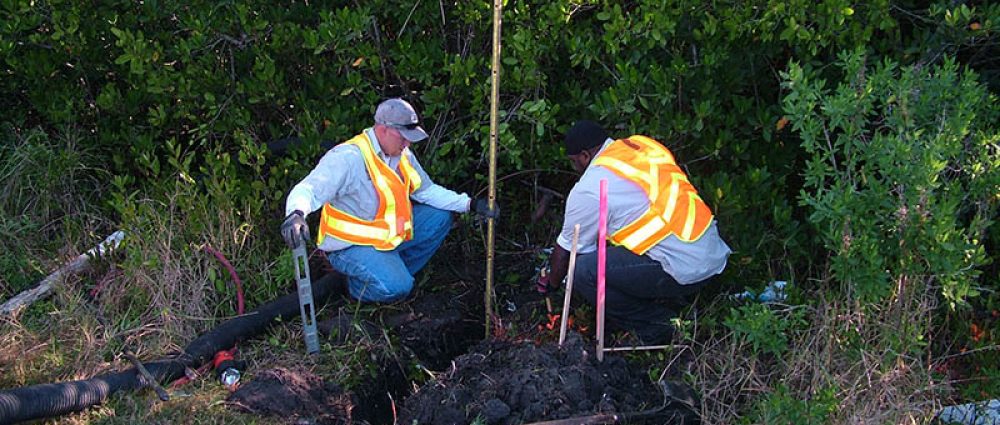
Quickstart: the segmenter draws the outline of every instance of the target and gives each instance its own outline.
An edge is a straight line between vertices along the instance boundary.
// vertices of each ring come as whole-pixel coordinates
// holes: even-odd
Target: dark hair
[[[579,120],[565,133],[565,145],[567,155],[575,155],[581,152],[601,145],[608,137],[607,132],[598,124],[592,121],[586,120]]]

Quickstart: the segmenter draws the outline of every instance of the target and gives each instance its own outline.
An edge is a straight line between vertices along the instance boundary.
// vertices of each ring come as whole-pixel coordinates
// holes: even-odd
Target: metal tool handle
[[[140,378],[140,383],[144,386],[152,387],[161,401],[169,401],[169,395],[166,390],[162,387],[156,379],[145,367],[132,352],[126,349],[123,353],[126,358],[134,365]]]
[[[306,245],[304,241],[300,245],[293,249],[293,258],[298,292],[298,296],[303,325],[303,329],[307,353],[314,354],[319,352],[319,345],[314,304]]]

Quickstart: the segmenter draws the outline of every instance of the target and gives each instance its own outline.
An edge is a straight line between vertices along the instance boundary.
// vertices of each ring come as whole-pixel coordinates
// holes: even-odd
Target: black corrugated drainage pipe
[[[82,410],[102,402],[117,391],[135,389],[143,386],[135,367],[123,371],[104,374],[85,380],[37,385],[0,391],[0,425],[60,415]],[[183,375],[186,367],[195,367],[210,361],[215,353],[262,332],[278,317],[288,321],[300,315],[297,291],[270,302],[245,315],[236,317],[225,322],[191,342],[181,355],[144,364],[145,368],[161,382],[169,382]],[[313,284],[315,303],[321,305],[344,284],[342,275],[331,273]]]

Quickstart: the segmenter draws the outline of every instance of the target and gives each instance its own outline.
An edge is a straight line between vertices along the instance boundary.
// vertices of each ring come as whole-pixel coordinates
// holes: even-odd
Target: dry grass
[[[72,129],[49,135],[38,130],[23,130],[7,127],[0,129],[0,250],[0,296],[4,302],[22,289],[33,286],[44,276],[104,239],[95,229],[106,227],[91,199],[98,198],[104,191],[106,173],[88,165],[95,162],[78,132]],[[11,386],[51,379],[72,379],[104,365],[100,349],[103,345],[102,326],[94,320],[93,311],[84,306],[81,299],[81,277],[73,276],[66,279],[49,300],[39,302],[37,306],[12,317],[0,317],[0,385]]]
[[[69,281],[38,309],[45,315],[27,318],[27,324],[22,318],[23,314],[5,318],[0,326],[0,385],[10,387],[36,383],[42,381],[83,379],[106,370],[111,364],[105,361],[104,354],[108,341],[105,328],[94,316],[93,309],[84,302],[81,295],[79,277]]]
[[[0,388],[88,378],[101,373],[131,367],[120,355],[128,347],[142,360],[153,360],[178,349],[237,310],[231,279],[214,257],[200,249],[206,243],[223,253],[234,264],[248,291],[247,310],[285,290],[280,286],[274,259],[266,254],[268,236],[276,237],[276,231],[263,229],[246,218],[262,215],[205,194],[204,187],[181,177],[168,196],[131,193],[116,205],[127,240],[110,264],[98,262],[92,272],[68,278],[51,296],[14,316],[0,319]],[[0,133],[0,246],[7,254],[0,263],[0,295],[3,301],[100,241],[110,227],[97,208],[105,206],[107,184],[96,177],[101,174],[87,167],[88,155],[72,133],[52,138],[40,132],[17,133]],[[91,419],[114,422],[113,417],[129,411],[120,423],[219,423],[212,419],[157,419],[157,413],[135,405],[100,408],[64,419],[70,423],[88,423]],[[262,422],[242,418],[229,423]],[[91,300],[89,294],[96,285],[101,288]],[[161,203],[147,198],[166,199]]]
[[[904,282],[890,301],[883,305],[863,307],[858,303],[837,299],[824,299],[817,292],[816,302],[808,306],[808,327],[789,335],[789,348],[782,356],[754,355],[746,338],[731,332],[718,334],[694,343],[697,355],[688,372],[702,398],[703,422],[713,424],[754,423],[755,407],[776,393],[779,387],[785,389],[790,400],[814,402],[823,408],[820,394],[833,389],[835,396],[823,423],[842,424],[907,424],[926,423],[940,406],[941,398],[950,391],[949,384],[934,379],[931,373],[933,358],[930,349],[917,344],[913,336],[922,335],[925,341],[931,338],[931,315],[937,304],[925,281],[908,287]],[[812,423],[808,418],[780,416],[780,423]]]
[[[238,209],[216,207],[219,203],[211,200],[179,178],[176,191],[164,203],[148,199],[134,200],[123,218],[127,236],[125,243],[125,257],[119,264],[123,271],[107,283],[97,299],[98,314],[105,318],[123,344],[155,354],[179,350],[194,337],[235,314],[237,302],[234,284],[228,272],[217,259],[203,249],[206,244],[221,252],[235,268],[247,293],[247,310],[253,309],[256,300],[266,301],[281,291],[281,282],[289,279],[277,275],[273,261],[264,253],[268,231],[243,218],[249,216]]]
[[[276,425],[289,423],[282,418],[269,418],[237,412],[226,405],[224,400],[230,393],[213,380],[202,380],[188,385],[180,391],[171,391],[171,400],[162,402],[150,391],[122,393],[106,403],[82,412],[51,419],[44,423],[70,425],[103,424],[107,425],[156,424],[170,425],[177,424],[247,424]]]

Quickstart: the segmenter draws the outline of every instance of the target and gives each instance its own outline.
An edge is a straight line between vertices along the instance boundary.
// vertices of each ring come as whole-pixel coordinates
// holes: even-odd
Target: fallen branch
[[[58,269],[43,280],[35,287],[24,291],[4,303],[0,308],[0,315],[8,315],[45,297],[59,284],[63,282],[65,277],[86,270],[89,266],[89,260],[93,257],[103,256],[108,251],[117,248],[124,236],[124,232],[119,230],[109,236],[97,246],[78,256],[74,260]]]

